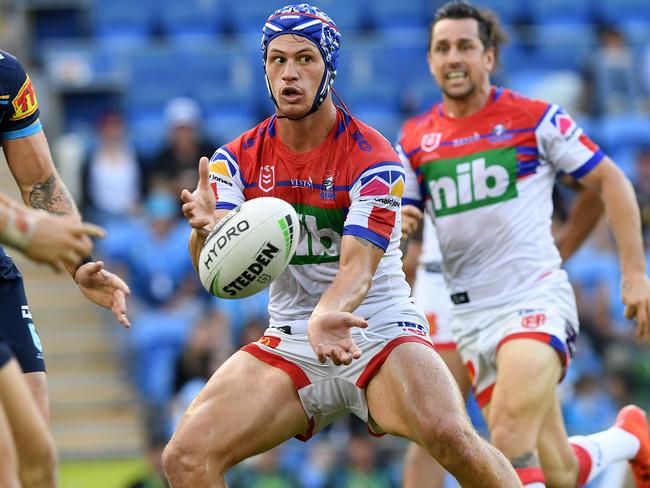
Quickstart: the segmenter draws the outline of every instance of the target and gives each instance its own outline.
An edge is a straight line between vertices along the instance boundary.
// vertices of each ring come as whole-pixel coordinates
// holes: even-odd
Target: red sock
[[[576,455],[578,461],[579,467],[579,471],[577,484],[577,488],[581,487],[587,482],[592,466],[592,462],[591,457],[587,451],[582,447],[576,444],[570,444]]]
[[[531,467],[527,468],[515,468],[515,470],[524,487],[525,488],[542,488],[546,487],[545,478],[542,469],[539,467]]]

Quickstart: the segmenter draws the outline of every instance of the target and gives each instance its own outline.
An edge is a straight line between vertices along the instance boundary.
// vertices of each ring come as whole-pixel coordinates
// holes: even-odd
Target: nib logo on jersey
[[[462,157],[435,161],[423,164],[421,168],[424,177],[429,189],[436,217],[454,214],[485,206],[491,205],[517,197],[516,177],[517,171],[516,148],[508,147],[479,152]]]

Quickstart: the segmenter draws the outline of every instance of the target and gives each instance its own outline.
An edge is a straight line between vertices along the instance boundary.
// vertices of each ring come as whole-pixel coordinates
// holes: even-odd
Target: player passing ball
[[[301,223],[301,237],[289,266],[270,286],[270,324],[261,340],[243,347],[221,366],[185,413],[163,455],[164,470],[172,487],[225,487],[224,474],[231,467],[294,436],[305,441],[338,417],[351,412],[367,422],[372,432],[397,434],[418,442],[466,487],[515,487],[520,485],[512,467],[500,453],[481,439],[470,425],[457,387],[430,342],[426,318],[412,303],[400,263],[400,202],[404,186],[404,168],[391,146],[381,135],[333,103],[331,86],[336,74],[341,36],[334,22],[318,8],[303,3],[274,11],[263,26],[262,56],[269,93],[276,106],[275,114],[215,152],[211,160],[200,159],[197,190],[182,192],[184,214],[194,229],[189,246],[195,264],[207,234],[228,211],[248,200],[270,196],[284,200],[294,207]]]

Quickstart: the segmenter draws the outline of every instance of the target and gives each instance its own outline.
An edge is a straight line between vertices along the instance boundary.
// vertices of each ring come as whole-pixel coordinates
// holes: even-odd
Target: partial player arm
[[[597,224],[603,214],[604,206],[599,194],[595,191],[578,183],[572,178],[565,174],[561,180],[563,184],[577,191],[578,193],[571,207],[567,221],[563,224],[558,233],[556,244],[564,262],[571,257],[580,247],[590,234]]]
[[[637,335],[645,339],[650,339],[650,280],[648,279],[642,239],[640,215],[633,187],[627,178],[611,159],[605,157],[597,166],[583,177],[581,181],[598,191],[604,203],[608,221],[617,243],[622,273],[622,299],[626,307],[625,314],[627,318],[636,317],[637,325]]]
[[[83,224],[69,217],[59,217],[40,210],[31,210],[22,206],[8,197],[0,194],[0,242],[10,246],[22,252],[29,258],[36,262],[48,264],[57,272],[61,272],[67,267],[74,267],[81,259],[92,251],[92,242],[82,237],[104,237],[105,233],[100,227],[87,223]]]

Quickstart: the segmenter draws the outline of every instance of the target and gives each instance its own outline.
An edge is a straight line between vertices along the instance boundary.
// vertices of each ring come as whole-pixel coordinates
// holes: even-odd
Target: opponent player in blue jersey
[[[28,307],[21,275],[11,258],[0,247],[0,338],[15,357],[25,377],[32,399],[27,398],[23,409],[14,408],[3,402],[16,442],[21,482],[26,486],[55,486],[54,452],[46,426],[49,413],[46,374],[42,348]],[[8,165],[20,189],[24,203],[31,208],[65,216],[59,223],[62,227],[81,225],[77,209],[55,168],[39,118],[39,109],[35,91],[29,77],[17,59],[4,51],[0,51],[0,141]],[[125,326],[129,325],[126,314],[125,295],[129,293],[128,286],[117,276],[104,269],[101,261],[94,263],[88,254],[91,248],[90,236],[99,232],[88,228],[75,233],[79,240],[59,255],[40,256],[30,247],[39,230],[38,214],[13,208],[8,214],[3,230],[4,241],[41,261],[49,261],[58,270],[67,269],[84,295],[92,301],[113,311],[118,321]],[[70,233],[61,230],[59,236],[64,237]],[[1,399],[14,394],[0,395]],[[45,434],[35,435],[45,429]],[[41,470],[38,466],[50,466]]]

